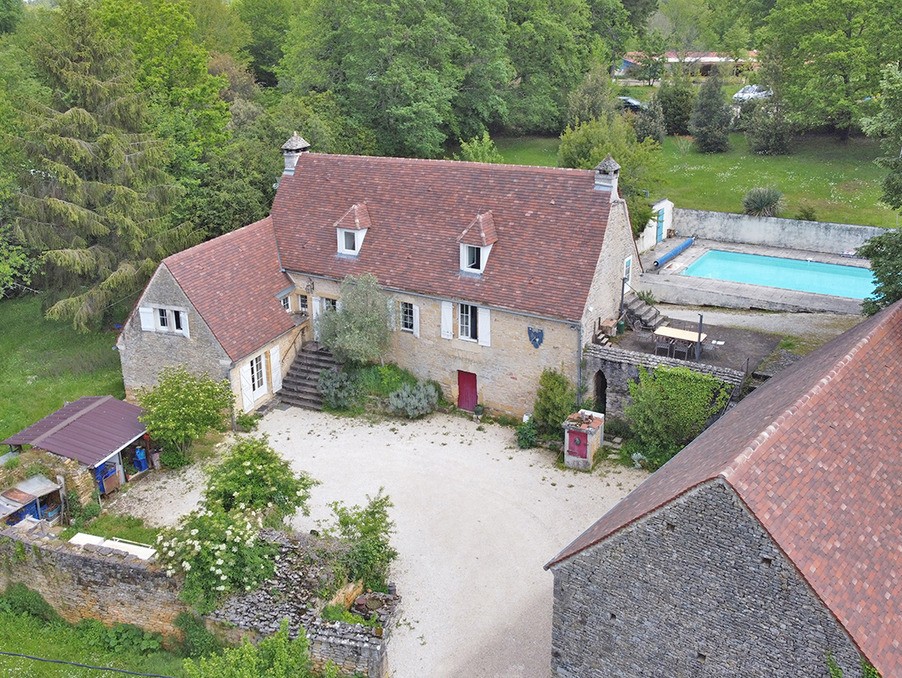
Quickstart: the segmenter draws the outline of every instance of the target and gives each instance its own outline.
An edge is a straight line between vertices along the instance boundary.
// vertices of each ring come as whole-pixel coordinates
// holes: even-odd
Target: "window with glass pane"
[[[255,391],[262,389],[264,385],[263,364],[263,358],[262,355],[251,360],[250,366],[251,368],[251,378],[252,390]]]
[[[459,337],[474,340],[478,340],[478,332],[477,319],[478,315],[476,305],[461,304],[459,311]]]
[[[356,251],[356,234],[352,231],[346,231],[344,234],[344,249],[350,251]]]
[[[481,271],[482,266],[481,263],[481,248],[474,246],[467,246],[467,268],[472,270]]]
[[[403,331],[412,332],[414,331],[414,315],[413,304],[408,302],[401,302],[400,306],[401,314],[401,328]]]

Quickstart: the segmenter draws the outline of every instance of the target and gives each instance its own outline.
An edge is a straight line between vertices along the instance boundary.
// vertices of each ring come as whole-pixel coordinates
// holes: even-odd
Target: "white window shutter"
[[[453,306],[451,302],[443,301],[441,304],[441,334],[442,338],[449,339],[453,339]]]
[[[477,323],[478,344],[484,346],[491,346],[491,322],[490,311],[489,309],[480,307],[477,311],[478,316]]]
[[[189,324],[188,321],[188,311],[181,311],[182,333],[186,338],[190,338]]]
[[[144,331],[155,331],[154,313],[154,309],[150,307],[139,307],[139,312],[141,328]]]
[[[399,309],[401,304],[393,298],[390,298],[388,302],[388,316],[389,328],[391,331],[395,331],[399,329],[399,324],[398,317],[400,313]]]
[[[340,298],[336,300],[336,311],[340,311],[341,310],[343,306],[343,302],[341,298]]]
[[[272,392],[275,393],[282,388],[282,376],[281,369],[280,350],[279,346],[275,346],[270,351],[271,380],[272,384]]]
[[[420,311],[417,305],[412,305],[413,315],[413,332],[414,336],[418,338],[420,335]]]
[[[253,389],[251,378],[251,368],[249,362],[242,365],[239,370],[243,410],[248,413],[253,407],[254,402]]]

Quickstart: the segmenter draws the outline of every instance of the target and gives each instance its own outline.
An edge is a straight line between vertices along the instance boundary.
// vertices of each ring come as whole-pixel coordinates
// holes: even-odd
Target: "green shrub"
[[[539,433],[546,436],[563,436],[562,424],[573,411],[576,405],[576,393],[574,388],[563,374],[555,370],[545,369],[541,375],[532,417],[535,422]]]
[[[246,433],[251,432],[257,429],[261,417],[258,413],[241,412],[236,415],[236,424],[239,430]]]
[[[397,552],[390,545],[390,536],[394,530],[394,524],[388,516],[388,511],[393,505],[381,487],[376,497],[367,497],[368,503],[363,507],[356,505],[349,508],[339,501],[329,504],[336,519],[336,523],[325,530],[325,535],[337,538],[349,547],[341,557],[341,562],[346,569],[349,580],[354,581],[362,580],[368,589],[386,592],[390,564],[397,556]]]
[[[665,127],[668,135],[685,135],[689,133],[689,122],[693,108],[695,93],[690,83],[684,79],[672,79],[664,82],[659,89],[657,97],[660,102],[663,112]]]
[[[625,413],[635,436],[623,446],[623,454],[629,456],[636,464],[652,470],[659,468],[703,431],[709,420],[721,411],[730,398],[731,391],[728,385],[711,376],[694,372],[686,368],[659,367],[652,372],[639,368],[639,381],[628,384],[632,403],[626,407]]]
[[[37,592],[20,583],[9,585],[0,600],[7,611],[17,614],[26,614],[49,623],[61,622],[61,618],[54,608]]]
[[[413,385],[417,383],[416,377],[408,371],[393,364],[389,363],[384,365],[368,365],[352,369],[350,373],[357,382],[360,392],[365,394],[382,398],[386,398],[392,393],[400,389],[403,384],[409,384]]]
[[[246,678],[250,677],[273,678],[312,678],[316,675],[313,670],[309,655],[309,647],[305,632],[302,628],[295,639],[289,640],[287,620],[283,620],[280,629],[276,634],[266,637],[256,646],[247,641],[237,648],[228,648],[222,653],[185,661],[184,670],[187,678]],[[339,676],[329,661],[321,674],[325,677]]]
[[[191,461],[188,455],[184,452],[178,449],[172,448],[173,449],[164,448],[160,454],[160,462],[165,468],[176,470],[190,465]]]
[[[759,103],[750,113],[744,130],[750,151],[760,155],[785,155],[791,153],[792,135],[793,131],[791,125],[787,119],[782,103],[776,99]]]
[[[395,415],[403,415],[410,419],[414,419],[430,413],[436,409],[439,399],[439,395],[432,383],[420,382],[413,386],[405,384],[398,390],[390,395],[388,399],[388,407]]]
[[[729,136],[731,120],[731,110],[724,98],[721,77],[717,68],[706,79],[695,102],[690,120],[689,126],[694,138],[696,149],[704,153],[722,153],[729,149]]]
[[[746,214],[754,216],[775,217],[779,215],[783,208],[783,197],[781,192],[775,188],[763,187],[757,187],[748,191],[743,199],[743,209]]]
[[[538,429],[534,418],[531,418],[527,421],[522,423],[518,426],[516,431],[518,447],[522,449],[530,449],[536,446],[538,438]]]
[[[794,218],[798,220],[815,221],[817,220],[816,212],[813,206],[810,203],[804,202],[799,205]]]
[[[196,658],[217,654],[222,651],[222,646],[214,634],[207,629],[203,621],[199,616],[186,612],[182,612],[176,618],[174,624],[183,633],[182,652],[187,658]]]
[[[647,139],[651,139],[655,141],[659,144],[663,144],[666,133],[666,128],[663,110],[657,97],[653,97],[646,108],[640,111],[636,117],[634,124],[636,134],[636,138],[640,141]]]
[[[118,623],[108,628],[105,627],[102,635],[103,649],[111,653],[132,652],[145,655],[158,651],[162,648],[162,638],[160,634],[148,632],[134,625]]]
[[[365,626],[376,627],[381,625],[377,615],[373,614],[369,619],[367,619],[346,609],[341,605],[335,604],[324,606],[321,616],[325,621],[336,621],[351,624],[360,624]]]
[[[138,400],[144,412],[139,419],[146,425],[151,438],[159,442],[164,449],[186,453],[191,443],[212,430],[224,430],[234,397],[228,380],[217,381],[207,375],[196,376],[181,367],[165,368],[160,373],[158,385],[150,390],[142,390],[138,395]]]
[[[275,527],[281,524],[283,518],[292,515],[299,509],[307,516],[310,490],[317,482],[305,474],[298,474],[293,471],[289,463],[273,450],[265,437],[242,437],[232,445],[222,462],[210,471],[205,495],[208,508],[219,509],[227,513],[236,510],[257,512],[264,516],[266,524]]]
[[[612,437],[629,438],[631,435],[631,430],[628,423],[623,419],[616,417],[607,417],[606,415],[604,423],[604,430],[606,435]]]
[[[318,382],[318,389],[323,398],[325,404],[332,409],[340,410],[347,409],[358,399],[360,391],[357,381],[348,373],[338,368],[321,371]]]

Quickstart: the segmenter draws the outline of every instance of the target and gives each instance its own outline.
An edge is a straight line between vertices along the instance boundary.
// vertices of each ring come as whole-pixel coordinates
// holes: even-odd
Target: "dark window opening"
[[[467,246],[467,268],[474,270],[481,271],[482,267],[481,262],[481,248],[476,246]]]

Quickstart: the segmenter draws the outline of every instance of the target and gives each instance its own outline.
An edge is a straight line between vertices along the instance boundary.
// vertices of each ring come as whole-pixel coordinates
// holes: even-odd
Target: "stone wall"
[[[631,274],[628,283],[636,280],[641,269],[641,264],[631,230],[625,201],[617,200],[610,206],[610,215],[597,265],[589,291],[582,319],[582,330],[584,341],[588,341],[598,320],[616,319],[619,313],[624,273],[625,261],[628,257],[632,257]]]
[[[387,359],[410,371],[419,378],[439,382],[448,401],[456,403],[458,395],[458,370],[476,373],[479,401],[492,410],[518,416],[531,412],[540,375],[545,368],[561,370],[575,385],[577,380],[578,356],[580,345],[578,324],[517,314],[494,308],[490,308],[491,326],[491,346],[485,346],[458,337],[458,302],[453,303],[453,339],[441,337],[441,299],[402,293],[390,293],[390,303],[394,313],[394,325],[398,325],[399,306],[402,301],[412,303],[419,308],[419,337],[396,328],[392,333],[390,354]],[[339,283],[317,278],[314,293],[316,297],[338,298]],[[537,349],[529,342],[528,327],[543,330],[543,343]]]
[[[560,678],[601,678],[679,676],[740,676],[748,678],[783,676],[829,677],[825,653],[832,652],[847,678],[861,677],[857,651],[851,639],[728,486],[720,479],[704,484],[594,546],[554,566],[554,601],[552,643],[552,669]]]
[[[865,243],[870,238],[885,232],[882,228],[844,224],[806,221],[697,210],[673,209],[673,227],[679,237],[688,237],[695,235],[700,238],[724,242],[742,243],[837,254],[853,250]]]
[[[93,473],[89,469],[73,459],[66,458],[47,451],[35,448],[30,448],[18,454],[18,463],[10,468],[0,467],[0,488],[7,488],[39,472],[53,482],[57,482],[57,476],[62,476],[66,492],[74,492],[79,501],[83,505],[93,500],[93,494],[97,487]]]
[[[585,348],[585,374],[590,396],[594,394],[594,380],[598,371],[604,375],[607,383],[605,414],[609,416],[622,417],[629,400],[629,383],[638,381],[640,368],[653,369],[660,366],[675,367],[684,367],[703,374],[707,374],[733,386],[741,384],[744,376],[742,372],[691,361],[686,361],[616,348],[592,345]]]
[[[206,323],[190,302],[165,265],[160,265],[145,290],[133,313],[126,323],[117,343],[120,355],[126,398],[133,401],[137,390],[156,385],[159,372],[166,367],[183,365],[192,373],[209,375],[215,379],[228,378],[231,361]],[[137,307],[153,305],[187,308],[189,338],[179,334],[143,331]]]
[[[120,551],[90,545],[75,546],[51,536],[42,536],[40,524],[27,533],[27,522],[4,530],[0,539],[0,590],[4,590],[11,584],[20,583],[41,594],[66,621],[73,623],[86,618],[98,619],[106,624],[127,623],[171,637],[177,637],[181,634],[174,626],[174,619],[187,608],[179,599],[180,588],[175,580],[167,577],[157,566]]]

